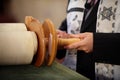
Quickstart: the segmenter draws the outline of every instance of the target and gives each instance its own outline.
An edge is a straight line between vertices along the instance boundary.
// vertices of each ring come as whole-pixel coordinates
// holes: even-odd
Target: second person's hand
[[[82,39],[78,42],[73,43],[67,46],[64,47],[67,49],[75,49],[85,51],[87,53],[89,53],[93,51],[93,33],[87,32],[86,33],[74,34],[70,36],[74,38],[78,38]]]

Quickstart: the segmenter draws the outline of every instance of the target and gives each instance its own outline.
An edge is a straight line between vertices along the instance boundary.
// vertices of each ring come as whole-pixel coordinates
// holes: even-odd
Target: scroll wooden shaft
[[[42,65],[44,61],[45,60],[48,66],[51,65],[55,58],[56,54],[57,48],[60,49],[64,48],[63,47],[68,45],[72,43],[80,41],[80,39],[78,38],[66,38],[68,39],[59,38],[57,37],[55,27],[54,29],[54,25],[51,20],[47,19],[46,19],[42,25],[39,21],[39,20],[36,19],[30,16],[28,16],[25,18],[25,22],[28,30],[35,32],[38,38],[38,44],[37,57],[35,62],[35,66],[39,66],[38,67]],[[48,51],[48,54],[45,53]]]
[[[63,49],[65,45],[66,46],[76,42],[79,42],[81,40],[78,38],[58,38],[57,45],[58,50],[59,49]],[[45,38],[44,40],[46,44],[46,48],[47,47],[49,43],[48,38]]]
[[[58,38],[58,49],[68,45],[76,42],[79,42],[81,40],[78,38],[66,38],[68,39],[64,38]]]

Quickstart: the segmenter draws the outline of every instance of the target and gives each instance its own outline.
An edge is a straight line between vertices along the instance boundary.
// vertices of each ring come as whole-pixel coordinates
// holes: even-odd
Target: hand
[[[73,43],[67,46],[64,47],[67,49],[75,49],[85,51],[87,53],[89,53],[93,51],[93,33],[82,33],[78,34],[70,35],[72,37],[76,38],[80,38],[80,41],[78,42]]]
[[[57,30],[56,30],[58,38],[67,38],[68,36],[68,35],[65,31]]]

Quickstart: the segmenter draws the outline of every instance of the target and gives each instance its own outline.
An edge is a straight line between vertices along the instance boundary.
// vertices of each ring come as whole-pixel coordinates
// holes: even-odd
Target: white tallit
[[[97,25],[96,32],[101,33],[120,33],[120,0],[101,0],[100,3],[98,10]],[[96,76],[96,80],[120,80],[120,66],[116,65],[107,64],[103,63],[96,63],[95,66]]]
[[[67,31],[69,34],[73,34],[80,33],[81,23],[82,25],[83,14],[83,10],[82,12],[80,11],[72,11],[68,13],[67,16]],[[63,64],[68,67],[74,70],[76,70],[76,58],[77,60],[76,55],[77,57],[76,52],[78,51],[74,50],[67,50],[66,56],[64,61]],[[70,2],[68,6],[68,11],[72,9],[73,8],[83,8],[84,9],[85,0],[70,0]]]

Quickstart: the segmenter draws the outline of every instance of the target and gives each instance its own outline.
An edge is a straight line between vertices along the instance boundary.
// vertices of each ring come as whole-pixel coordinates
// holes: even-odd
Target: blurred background
[[[63,21],[66,15],[66,12],[67,0],[0,0],[0,23],[8,23],[12,22],[12,23],[16,22],[20,23],[24,23],[25,16],[32,16],[38,19],[42,22],[47,18],[51,19],[53,22],[56,28],[58,28],[60,25],[62,21],[62,19]]]

